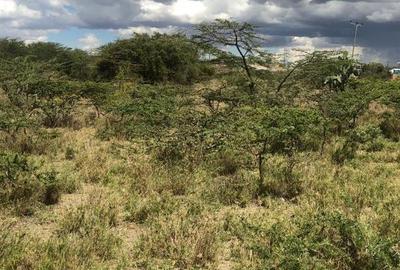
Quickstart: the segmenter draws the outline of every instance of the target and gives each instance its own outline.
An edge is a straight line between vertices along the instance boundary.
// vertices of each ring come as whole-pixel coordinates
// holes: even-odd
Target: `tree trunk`
[[[235,40],[235,46],[241,57],[244,69],[249,80],[249,86],[251,94],[255,94],[256,90],[255,87],[255,83],[252,76],[250,69],[250,68],[247,62],[246,55],[249,51],[248,51],[245,53],[243,53],[239,45],[238,35],[237,34],[236,30],[234,30]]]
[[[259,196],[265,193],[265,189],[264,180],[265,180],[264,173],[263,163],[264,159],[263,154],[260,153],[258,156],[258,167],[259,175],[258,186],[257,195]]]
[[[323,136],[321,145],[320,154],[320,155],[324,155],[323,154],[325,150],[325,147],[327,139],[327,128],[324,124],[323,126]]]
[[[259,175],[258,186],[257,195],[260,196],[266,193],[266,188],[264,182],[265,178],[264,163],[264,156],[266,152],[267,145],[267,141],[264,141],[262,149],[263,150],[258,153],[258,167]]]

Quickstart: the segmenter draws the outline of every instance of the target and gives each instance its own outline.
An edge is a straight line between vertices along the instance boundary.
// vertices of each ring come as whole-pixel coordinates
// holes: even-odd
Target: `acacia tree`
[[[250,67],[249,58],[261,52],[257,50],[260,44],[261,37],[255,32],[255,26],[248,23],[244,23],[228,20],[218,19],[213,22],[200,24],[195,27],[198,33],[193,37],[195,41],[201,44],[209,51],[216,56],[221,57],[238,66],[245,71],[249,84],[250,91],[254,94],[256,90],[255,80]],[[233,47],[237,52],[239,56],[239,62],[237,56],[230,52],[222,51],[221,47]]]
[[[12,58],[25,56],[29,53],[23,41],[15,39],[10,39],[4,38],[6,39],[0,39],[0,58],[3,59],[12,59]]]
[[[225,147],[246,152],[254,156],[257,166],[259,175],[257,195],[262,195],[266,192],[265,179],[265,161],[269,155],[279,154],[284,156],[291,165],[293,165],[295,154],[302,151],[315,150],[318,144],[321,131],[319,127],[321,120],[320,114],[315,110],[286,107],[276,107],[268,109],[262,108],[255,108],[251,106],[243,106],[232,111],[229,116],[219,120],[217,125],[211,132],[216,135],[216,140]],[[296,183],[288,183],[290,187]],[[225,134],[222,139],[221,134]],[[293,168],[291,166],[289,174]]]
[[[190,83],[197,79],[201,75],[200,48],[194,44],[185,36],[181,34],[176,34],[170,35],[157,33],[153,35],[135,33],[133,37],[129,39],[116,41],[100,48],[99,60],[97,64],[97,71],[100,78],[104,80],[112,80],[117,78],[122,73],[131,77],[141,77],[145,82],[152,83],[171,81],[182,83]]]
[[[69,118],[72,111],[80,95],[79,90],[78,83],[73,81],[65,81],[57,72],[52,70],[52,66],[47,64],[33,61],[31,57],[24,57],[22,58],[17,58],[7,61],[3,61],[3,68],[0,72],[0,88],[4,91],[7,98],[11,105],[18,109],[18,110],[29,118],[33,117],[34,115],[43,117],[44,124],[49,127],[55,127],[65,120]]]
[[[304,57],[298,61],[293,63],[283,77],[279,82],[276,92],[279,92],[286,88],[290,88],[295,84],[302,84],[311,90],[320,90],[328,86],[329,90],[334,91],[344,91],[345,87],[349,84],[352,75],[357,75],[356,61],[348,58],[347,52],[339,51],[315,51],[311,53],[304,52]]]

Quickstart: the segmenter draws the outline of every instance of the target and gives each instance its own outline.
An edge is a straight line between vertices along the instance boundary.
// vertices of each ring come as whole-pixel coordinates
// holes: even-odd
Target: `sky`
[[[400,0],[350,0],[346,1],[316,0],[0,0],[0,37],[18,38],[28,42],[45,41],[58,42],[70,47],[90,50],[117,39],[130,37],[133,32],[146,33],[162,32],[171,33],[178,31],[190,32],[192,25],[220,18],[231,19],[253,23],[258,27],[258,31],[265,36],[265,48],[274,53],[282,53],[285,47],[290,53],[295,48],[306,50],[339,49],[350,50],[353,42],[354,28],[349,22],[351,20],[363,22],[364,26],[360,28],[357,53],[363,62],[377,61],[392,65],[400,61]]]

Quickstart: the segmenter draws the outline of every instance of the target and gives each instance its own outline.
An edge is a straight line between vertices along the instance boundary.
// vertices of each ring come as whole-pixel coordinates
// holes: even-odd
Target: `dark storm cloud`
[[[112,29],[120,31],[134,27],[154,27],[163,28],[171,26],[176,26],[184,29],[189,28],[192,24],[213,19],[219,17],[229,17],[240,20],[249,21],[259,26],[259,31],[269,36],[266,46],[279,47],[292,46],[296,37],[296,42],[311,40],[314,47],[331,45],[332,47],[351,46],[353,38],[353,27],[348,20],[356,20],[364,22],[365,26],[360,29],[359,43],[369,55],[383,57],[387,60],[400,58],[400,4],[399,0],[364,1],[356,0],[343,1],[339,0],[201,0],[50,0],[0,0],[0,26],[4,31],[3,35],[32,38],[46,35],[46,31],[74,27],[92,29]]]
[[[280,36],[284,37],[291,36],[315,38],[321,37],[325,39],[327,43],[332,45],[332,47],[351,46],[353,39],[354,27],[348,22],[351,20],[363,21],[364,25],[360,30],[359,34],[358,44],[364,48],[363,59],[368,60],[378,58],[393,63],[400,59],[400,1],[333,1],[319,0],[307,1],[297,0],[275,1],[253,0],[251,1],[259,5],[266,5],[274,3],[278,6],[290,11],[288,17],[284,12],[279,23],[263,23],[262,18],[255,17],[252,20],[259,25],[262,32],[275,36]],[[280,46],[290,46],[290,38],[287,44],[280,44]]]

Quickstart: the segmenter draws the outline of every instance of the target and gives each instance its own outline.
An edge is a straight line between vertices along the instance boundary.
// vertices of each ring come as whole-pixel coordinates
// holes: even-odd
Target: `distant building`
[[[392,79],[395,80],[400,79],[400,68],[394,68],[390,70],[390,71],[392,75]]]

